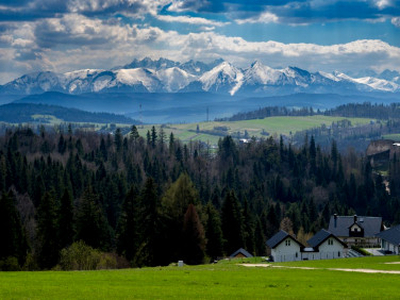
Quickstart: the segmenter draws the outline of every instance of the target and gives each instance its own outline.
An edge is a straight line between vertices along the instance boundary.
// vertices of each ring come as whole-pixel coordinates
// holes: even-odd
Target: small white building
[[[301,261],[301,252],[304,247],[298,240],[286,232],[281,230],[266,242],[267,246],[271,249],[271,255],[274,262],[297,261]]]
[[[381,232],[375,236],[381,239],[381,246],[382,250],[389,254],[400,254],[400,225],[396,226]]]
[[[311,246],[307,248],[303,245],[294,237],[282,230],[280,231],[267,241],[267,245],[271,250],[271,257],[274,262],[281,262],[292,261],[309,260],[332,259],[342,258],[346,257],[347,251],[347,245],[329,231],[323,229],[306,242]]]
[[[329,231],[323,229],[306,242],[312,247],[310,248],[305,248],[302,254],[302,259],[305,260],[333,259],[346,257],[347,253],[347,245]],[[312,251],[307,251],[309,249]]]

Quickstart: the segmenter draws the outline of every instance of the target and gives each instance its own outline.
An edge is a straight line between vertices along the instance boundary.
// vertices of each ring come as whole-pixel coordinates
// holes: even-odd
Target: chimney
[[[357,215],[354,215],[354,223],[357,223]]]
[[[334,228],[338,227],[337,226],[337,215],[335,212],[334,217]]]

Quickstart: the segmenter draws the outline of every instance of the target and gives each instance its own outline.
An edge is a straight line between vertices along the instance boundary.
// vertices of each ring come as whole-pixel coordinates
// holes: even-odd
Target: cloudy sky
[[[91,68],[104,69],[126,64],[136,58],[140,59],[147,56],[155,59],[163,57],[178,61],[197,60],[208,62],[220,57],[244,68],[256,59],[272,67],[296,66],[312,71],[358,71],[366,69],[381,71],[387,68],[400,71],[400,0],[296,0],[112,0],[0,0],[0,85],[26,73],[43,70],[62,72],[78,69]]]

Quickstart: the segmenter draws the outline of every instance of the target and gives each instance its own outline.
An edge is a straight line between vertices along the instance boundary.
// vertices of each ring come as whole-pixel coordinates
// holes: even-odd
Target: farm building
[[[305,248],[304,245],[299,242],[296,238],[281,229],[279,232],[266,242],[267,246],[271,249],[271,254],[273,261],[278,262],[293,261],[297,261],[301,260],[301,251]]]
[[[304,260],[333,259],[338,258],[342,258],[346,256],[347,245],[330,232],[323,229],[306,242],[312,247],[308,248],[305,248],[302,253],[302,259]]]
[[[231,253],[230,258],[247,258],[252,257],[254,256],[249,253],[249,252],[242,248],[239,249],[232,254]]]
[[[349,245],[370,246],[374,246],[380,244],[380,238],[375,235],[384,230],[383,222],[381,217],[353,216],[337,216],[336,214],[331,217],[328,230],[330,232],[336,236],[343,242]]]
[[[381,239],[381,249],[388,253],[399,254],[400,254],[400,225],[396,226],[381,232],[377,234],[377,237]]]
[[[330,232],[323,229],[317,233],[314,237],[307,241],[310,247],[306,247],[299,242],[295,237],[282,230],[280,231],[267,241],[267,245],[271,250],[271,257],[273,261],[278,262],[292,261],[309,260],[331,259],[338,258],[344,258],[346,255],[347,245]]]

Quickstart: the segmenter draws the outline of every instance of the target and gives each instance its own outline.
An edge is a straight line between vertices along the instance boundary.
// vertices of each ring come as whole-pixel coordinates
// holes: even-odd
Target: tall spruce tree
[[[3,193],[0,197],[0,240],[2,241],[2,245],[0,248],[0,261],[4,261],[9,257],[15,257],[21,267],[24,263],[29,248],[26,235],[21,223],[20,215],[15,206],[14,202],[13,195],[8,193]]]
[[[49,269],[55,266],[58,261],[60,248],[58,238],[59,237],[57,221],[57,209],[55,200],[52,194],[48,192],[45,192],[42,198],[38,209],[37,216],[37,235],[39,243],[38,260],[39,266],[43,269]]]
[[[183,255],[184,261],[188,264],[199,264],[204,263],[205,253],[205,237],[203,225],[200,221],[199,216],[194,205],[190,203],[184,217],[183,231],[184,243],[184,251]]]
[[[65,189],[60,201],[60,206],[58,216],[58,230],[60,246],[62,248],[68,247],[72,244],[74,235],[73,222],[73,205],[72,198],[68,190]]]
[[[209,202],[206,207],[207,222],[206,223],[206,236],[207,240],[206,251],[207,255],[212,259],[216,259],[221,256],[222,256],[223,252],[223,238],[221,226],[221,221],[219,213],[211,202]]]
[[[99,201],[98,195],[95,194],[91,186],[89,186],[85,191],[81,197],[77,213],[76,224],[76,235],[75,240],[83,240],[88,245],[94,248],[105,250],[109,250],[112,243],[112,230],[109,225],[103,209]]]
[[[139,219],[139,211],[140,207],[139,202],[139,192],[136,186],[132,186],[126,196],[122,206],[122,209],[117,228],[117,249],[118,253],[124,255],[129,261],[133,260],[137,251],[139,240],[139,230],[140,226]]]
[[[224,246],[224,250],[227,255],[231,254],[235,251],[245,246],[243,227],[243,218],[239,202],[234,192],[230,190],[226,196],[221,210],[222,216],[222,226],[223,236],[225,241]]]
[[[139,247],[134,262],[135,265],[142,266],[153,266],[158,264],[164,260],[159,253],[161,253],[163,248],[159,247],[161,243],[159,215],[159,200],[157,192],[157,187],[152,177],[148,177],[142,190],[140,198],[142,208],[140,221],[141,227]]]

